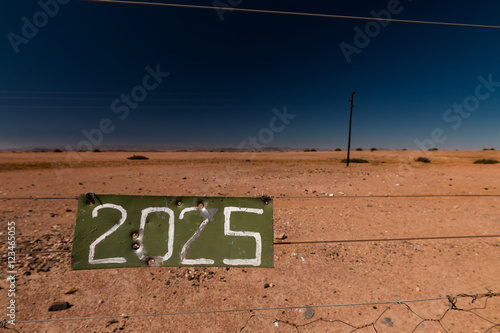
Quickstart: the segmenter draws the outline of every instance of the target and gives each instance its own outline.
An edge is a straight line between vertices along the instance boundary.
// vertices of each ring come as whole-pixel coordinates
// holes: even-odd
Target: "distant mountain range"
[[[193,147],[171,146],[151,146],[129,145],[110,145],[104,146],[104,145],[96,148],[103,152],[213,152],[222,152],[220,151],[228,152],[249,151],[253,151],[255,150],[265,152],[281,152],[302,151],[307,148],[276,147],[264,147],[257,149],[246,149],[238,150],[237,148],[225,147]],[[0,149],[0,151],[13,151],[36,152],[52,152],[55,150],[67,151],[65,147],[57,146],[29,146],[25,147],[22,147],[6,149]],[[316,149],[319,151],[327,151],[330,149]]]

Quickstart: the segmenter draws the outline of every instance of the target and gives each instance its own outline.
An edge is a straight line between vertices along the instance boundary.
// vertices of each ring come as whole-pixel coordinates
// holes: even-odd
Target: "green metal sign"
[[[273,245],[272,200],[268,198],[214,197],[133,196],[129,195],[96,195],[88,193],[79,195],[77,216],[72,253],[72,270],[153,266],[202,266],[273,267]]]

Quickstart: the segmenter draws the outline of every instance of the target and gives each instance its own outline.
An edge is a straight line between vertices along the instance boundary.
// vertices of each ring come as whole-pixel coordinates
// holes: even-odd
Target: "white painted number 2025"
[[[249,259],[223,259],[223,263],[227,265],[242,265],[259,266],[261,263],[262,249],[262,241],[260,233],[256,232],[231,230],[231,213],[236,212],[263,214],[263,210],[261,209],[234,207],[224,207],[224,235],[242,237],[253,237],[256,243],[255,258]],[[149,214],[163,212],[169,214],[168,227],[168,249],[166,254],[161,257],[161,262],[167,261],[173,254],[174,230],[174,213],[171,209],[164,207],[149,207],[141,211],[141,216],[138,241],[140,248],[136,255],[142,260],[146,258],[144,244],[144,231],[146,224],[146,219]],[[88,261],[91,264],[125,263],[127,260],[123,257],[119,257],[100,259],[94,259],[95,253],[95,247],[119,228],[125,221],[127,217],[127,212],[122,206],[113,204],[103,204],[94,208],[92,215],[93,218],[97,217],[99,210],[105,208],[109,208],[117,210],[121,213],[121,218],[115,225],[98,238],[90,245]],[[196,231],[183,246],[180,253],[181,265],[211,265],[215,263],[213,259],[202,258],[194,259],[186,259],[186,252],[192,242],[196,240],[218,209],[213,209],[210,213],[201,214],[204,218],[202,222]],[[182,210],[178,219],[183,219],[185,214],[192,211],[197,211],[198,207],[189,207]]]

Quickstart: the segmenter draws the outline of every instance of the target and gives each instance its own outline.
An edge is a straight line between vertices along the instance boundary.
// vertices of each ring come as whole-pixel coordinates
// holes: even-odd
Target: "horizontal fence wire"
[[[385,238],[363,239],[350,239],[328,240],[299,241],[281,241],[273,242],[273,245],[292,245],[315,244],[342,243],[351,243],[374,242],[387,242],[410,241],[438,240],[455,239],[472,239],[495,238],[500,238],[500,234],[498,235],[474,235],[452,236],[421,237],[395,238]],[[18,255],[39,255],[57,253],[69,253],[72,251],[68,249],[69,250],[43,250],[37,251],[17,252]],[[6,252],[1,254],[6,255]]]
[[[329,199],[352,198],[427,198],[450,197],[456,198],[457,197],[500,197],[500,194],[431,194],[420,194],[398,195],[393,195],[386,194],[382,195],[353,195],[311,196],[270,196],[270,198],[275,199]],[[78,200],[78,197],[4,197],[0,199],[1,200]],[[205,197],[205,195],[189,195],[195,197]],[[225,196],[219,196],[222,198]]]
[[[497,327],[500,327],[500,323],[493,321],[498,319],[495,315],[493,320],[483,315],[476,313],[477,310],[486,309],[488,305],[488,299],[495,297],[499,297],[500,293],[491,292],[483,294],[460,294],[452,296],[403,300],[351,303],[323,304],[292,306],[285,306],[216,310],[208,310],[177,312],[134,314],[127,315],[125,314],[120,315],[77,317],[67,318],[56,318],[32,320],[23,320],[15,322],[18,324],[32,324],[52,322],[61,322],[91,320],[114,320],[118,318],[131,318],[154,317],[188,315],[186,316],[198,315],[217,314],[247,312],[252,313],[240,329],[240,333],[248,325],[252,318],[256,316],[255,312],[261,311],[282,310],[287,310],[315,308],[351,307],[358,306],[372,306],[375,310],[377,305],[388,305],[386,308],[381,310],[376,319],[360,326],[356,326],[340,319],[330,319],[321,317],[301,324],[294,323],[287,319],[276,319],[272,322],[277,326],[282,325],[287,325],[293,327],[297,332],[304,327],[319,322],[323,322],[329,324],[340,323],[351,328],[351,333],[370,326],[376,332],[378,332],[375,326],[386,312],[394,306],[405,306],[409,311],[410,315],[414,315],[418,317],[417,322],[411,332],[415,332],[419,327],[427,322],[432,322],[436,323],[442,327],[444,331],[448,331],[443,324],[443,319],[452,311],[459,311],[466,312],[475,316],[490,326],[483,332],[488,332]],[[420,302],[442,301],[447,300],[447,308],[442,315],[437,318],[427,318],[419,314],[411,308],[410,304]],[[467,309],[458,307],[457,303],[460,298],[470,298],[473,304],[479,299],[485,298],[483,306]],[[3,320],[0,324],[0,328],[17,330],[12,327],[7,327],[7,321]]]
[[[302,309],[306,307],[303,305],[298,306],[284,306],[270,307],[254,308],[236,309],[195,311],[177,312],[157,313],[135,314],[128,315],[124,314],[120,315],[102,316],[81,317],[69,318],[57,318],[49,319],[16,321],[16,323],[33,323],[57,321],[91,320],[100,319],[110,319],[127,317],[130,318],[136,317],[163,316],[188,315],[207,314],[229,313],[242,312],[264,311],[275,310],[281,310]],[[337,307],[378,305],[391,304],[396,304],[431,301],[442,300],[448,299],[448,297],[436,297],[434,298],[418,299],[399,301],[400,300],[392,301],[368,302],[336,304],[307,305],[307,307],[315,308]]]
[[[431,237],[433,236],[425,237],[419,237],[397,238],[385,238],[363,239],[355,239],[333,240],[325,240],[303,241],[292,241],[288,242],[284,241],[280,242],[274,242],[273,245],[281,245],[304,244],[310,244],[333,243],[345,243],[368,242],[380,242],[403,241],[408,241],[431,240],[458,239],[464,239],[487,238],[495,238],[500,237],[500,235],[465,235],[463,236],[439,236]]]

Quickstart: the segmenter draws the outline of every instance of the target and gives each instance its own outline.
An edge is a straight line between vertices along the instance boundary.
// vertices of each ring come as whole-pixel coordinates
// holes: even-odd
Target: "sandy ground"
[[[470,298],[460,298],[456,306],[472,311],[449,310],[449,300],[304,308],[317,305],[386,302],[445,297],[449,295],[500,293],[500,165],[476,165],[472,161],[482,158],[500,159],[500,151],[446,151],[426,152],[404,151],[352,152],[351,157],[368,159],[371,163],[353,164],[348,168],[340,162],[346,152],[248,153],[138,153],[150,157],[148,161],[130,161],[126,159],[132,153],[0,153],[0,234],[2,258],[0,290],[0,319],[7,319],[8,289],[6,255],[7,222],[15,220],[17,231],[16,321],[111,316],[107,318],[18,323],[6,326],[22,332],[252,332],[413,332],[500,332],[500,297],[481,298],[472,303]],[[275,268],[142,268],[77,271],[70,271],[71,250],[77,203],[74,199],[7,200],[6,198],[74,197],[87,192],[114,194],[221,196],[274,196],[274,234],[285,233],[290,244],[276,244],[274,248]],[[442,237],[492,235],[498,237],[426,239],[383,241],[378,239]],[[68,310],[48,312],[51,303],[63,301],[72,305]],[[213,313],[191,313],[203,311],[268,308],[280,309]],[[433,163],[426,164],[413,161],[418,156],[428,157]],[[415,195],[465,195],[469,196],[405,197]],[[133,316],[140,314],[168,314],[153,316]],[[35,252],[60,250],[56,253]],[[67,294],[73,287],[78,291]]]

